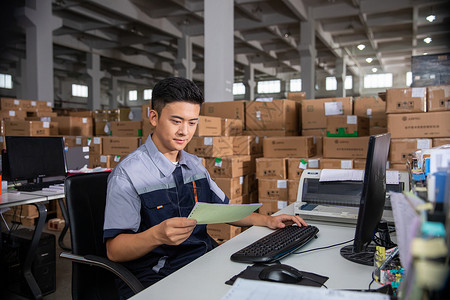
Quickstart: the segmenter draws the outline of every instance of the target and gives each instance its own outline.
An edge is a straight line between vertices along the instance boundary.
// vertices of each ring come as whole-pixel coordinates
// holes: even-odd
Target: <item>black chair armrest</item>
[[[118,263],[112,261],[106,258],[93,255],[87,255],[83,256],[70,253],[62,252],[60,255],[61,258],[68,259],[74,262],[76,262],[95,266],[103,268],[113,273],[121,279],[130,287],[132,291],[136,294],[143,290],[144,288],[141,282],[126,268],[122,265]]]

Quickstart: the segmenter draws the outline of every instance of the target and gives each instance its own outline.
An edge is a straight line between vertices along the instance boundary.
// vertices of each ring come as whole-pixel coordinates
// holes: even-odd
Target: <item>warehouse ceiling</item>
[[[409,70],[412,56],[450,52],[450,5],[448,0],[284,0],[234,0],[234,49],[236,82],[242,80],[245,66],[254,65],[256,80],[275,78],[298,78],[301,71],[299,46],[301,39],[301,22],[315,20],[316,70],[334,75],[337,59],[343,58],[347,66],[347,74],[358,75],[372,73],[372,68],[377,68],[378,72],[392,72]],[[152,82],[166,76],[176,74],[178,41],[184,35],[191,36],[193,44],[192,54],[195,65],[193,78],[203,82],[204,66],[204,0],[140,0],[118,1],[96,0],[53,0],[53,15],[62,19],[63,26],[53,31],[55,75],[72,76],[85,72],[86,51],[101,54],[101,68],[111,76],[130,76]],[[24,55],[25,47],[24,31],[19,24],[10,36],[8,45],[2,45],[1,69]],[[432,22],[425,20],[431,13],[437,18]],[[16,6],[24,5],[25,1],[16,1]],[[423,42],[428,36],[432,39],[430,43]],[[366,47],[362,50],[357,49],[360,44]]]

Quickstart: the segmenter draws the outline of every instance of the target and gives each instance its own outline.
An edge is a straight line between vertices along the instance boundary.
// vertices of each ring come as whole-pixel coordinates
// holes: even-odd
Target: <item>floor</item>
[[[56,238],[56,291],[47,295],[43,297],[43,300],[67,300],[72,299],[71,294],[71,271],[72,267],[71,262],[65,259],[60,258],[59,254],[65,250],[61,249],[58,244],[58,240],[60,232],[47,229],[47,224],[46,224],[43,231],[49,233],[54,234]],[[0,299],[11,300],[23,300],[27,298],[21,296],[6,292],[6,294],[0,294]],[[70,233],[68,232],[64,238],[64,245],[71,247],[70,246]],[[26,228],[32,228],[31,226]]]

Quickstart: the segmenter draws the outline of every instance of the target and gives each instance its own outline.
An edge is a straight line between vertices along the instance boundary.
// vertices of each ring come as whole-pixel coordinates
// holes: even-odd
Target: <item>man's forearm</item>
[[[261,226],[267,226],[268,222],[268,218],[272,218],[269,216],[264,215],[257,213],[252,213],[252,214],[238,221],[229,223],[231,225],[244,227],[242,226],[254,226],[252,225]]]

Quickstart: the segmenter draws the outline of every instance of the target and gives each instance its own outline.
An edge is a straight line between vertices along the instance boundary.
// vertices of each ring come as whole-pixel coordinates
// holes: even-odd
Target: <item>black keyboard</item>
[[[64,180],[59,180],[55,181],[52,181],[36,183],[25,184],[14,186],[14,188],[18,191],[30,192],[42,190],[43,188],[47,188],[50,186],[64,183]]]
[[[310,226],[288,226],[277,230],[256,241],[248,246],[231,255],[231,260],[236,262],[253,263],[270,263],[278,260],[288,255],[303,246],[316,236],[319,231],[317,227],[309,225]]]

